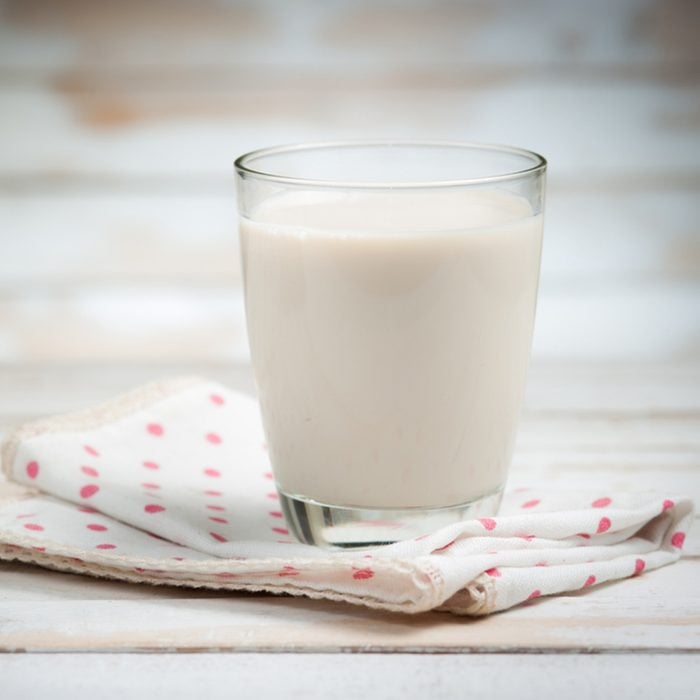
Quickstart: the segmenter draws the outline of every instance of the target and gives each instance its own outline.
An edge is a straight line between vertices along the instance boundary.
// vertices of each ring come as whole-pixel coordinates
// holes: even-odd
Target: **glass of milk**
[[[301,542],[338,547],[366,546],[416,537],[460,520],[491,515],[497,511],[512,454],[530,350],[539,278],[546,161],[535,153],[511,147],[446,142],[338,142],[287,146],[254,151],[236,160],[238,203],[248,331],[263,420],[278,493],[290,528]]]

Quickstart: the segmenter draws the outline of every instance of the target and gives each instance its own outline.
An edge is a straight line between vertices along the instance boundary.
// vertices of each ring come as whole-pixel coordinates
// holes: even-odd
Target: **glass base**
[[[431,533],[445,526],[473,518],[496,515],[504,491],[502,487],[480,498],[465,503],[447,507],[437,508],[378,509],[331,506],[279,491],[281,503],[290,531],[300,542],[324,547],[339,548],[368,547],[389,544]]]

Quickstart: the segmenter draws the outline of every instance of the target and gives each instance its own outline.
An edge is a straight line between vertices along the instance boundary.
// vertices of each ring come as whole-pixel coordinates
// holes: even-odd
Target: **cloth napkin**
[[[293,542],[280,511],[256,402],[205,379],[179,379],[144,386],[93,409],[23,425],[7,438],[2,446],[3,468],[9,480],[19,485],[0,500],[0,558],[34,563],[49,568],[135,582],[290,594],[344,601],[380,609],[413,613],[435,609],[470,615],[483,615],[511,607],[533,598],[581,589],[640,574],[678,560],[693,514],[690,500],[654,494],[513,492],[506,496],[499,516],[462,522],[412,540],[366,550],[330,551]]]

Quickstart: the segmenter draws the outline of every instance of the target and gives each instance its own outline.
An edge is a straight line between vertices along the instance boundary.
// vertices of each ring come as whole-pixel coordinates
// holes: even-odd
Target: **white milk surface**
[[[469,502],[503,486],[511,457],[531,342],[539,273],[542,221],[525,199],[501,192],[405,191],[290,193],[270,198],[240,222],[249,336],[270,453],[278,486],[287,494],[328,504],[372,508],[449,506]]]

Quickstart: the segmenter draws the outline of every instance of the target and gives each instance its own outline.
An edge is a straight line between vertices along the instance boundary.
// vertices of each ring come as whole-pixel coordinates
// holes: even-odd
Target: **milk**
[[[270,454],[278,487],[286,494],[327,504],[367,508],[441,507],[466,503],[502,488],[511,457],[531,341],[539,273],[542,221],[525,199],[503,191],[428,190],[288,192],[268,198],[240,223],[249,337]]]

